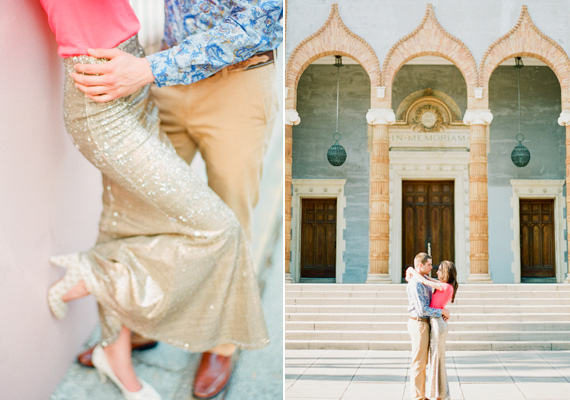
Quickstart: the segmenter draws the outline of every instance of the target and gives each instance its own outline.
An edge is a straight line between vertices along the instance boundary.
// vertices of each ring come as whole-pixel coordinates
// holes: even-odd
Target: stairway
[[[407,331],[407,301],[405,284],[382,285],[364,284],[285,284],[285,349],[362,349],[385,350],[410,350],[410,340]],[[459,287],[455,303],[447,305],[451,315],[447,345],[447,350],[570,350],[570,284],[464,284]]]

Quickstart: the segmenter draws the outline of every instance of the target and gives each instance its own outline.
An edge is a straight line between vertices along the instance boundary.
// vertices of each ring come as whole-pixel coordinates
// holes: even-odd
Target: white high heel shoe
[[[138,379],[143,388],[136,392],[129,392],[120,381],[113,371],[107,360],[106,356],[101,346],[97,345],[94,349],[92,355],[92,362],[96,369],[102,381],[105,382],[107,377],[111,379],[121,391],[126,400],[161,400],[161,397],[155,389],[153,388],[140,378]]]
[[[68,308],[67,304],[63,301],[62,296],[83,279],[78,268],[69,268],[63,278],[50,287],[48,291],[48,304],[53,315],[58,319],[64,318],[67,314]]]

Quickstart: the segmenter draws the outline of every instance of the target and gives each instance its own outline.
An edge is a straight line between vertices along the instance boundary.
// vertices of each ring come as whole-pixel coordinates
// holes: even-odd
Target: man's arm
[[[421,284],[418,282],[411,283],[414,287],[411,293],[411,300],[415,309],[420,317],[442,317],[442,310],[430,307],[429,306],[430,301],[428,296],[423,292],[419,286]]]
[[[423,275],[416,271],[413,267],[409,267],[406,271],[407,276],[408,275],[408,271],[412,276],[415,276],[421,283],[434,289],[441,290],[442,290],[443,285],[439,281]]]
[[[279,23],[282,13],[283,3],[279,0],[269,0],[254,2],[247,0],[236,0],[229,16],[222,22],[210,30],[189,36],[179,45],[141,59],[116,49],[88,49],[88,55],[98,58],[109,58],[109,62],[102,64],[75,64],[76,73],[72,75],[77,87],[91,99],[98,102],[106,102],[133,93],[141,87],[154,81],[158,86],[189,84],[210,76],[224,67],[247,59],[261,49],[275,48],[282,38],[282,28]]]
[[[155,83],[159,86],[166,86],[182,84],[187,85],[210,76],[226,66],[234,64],[249,58],[258,52],[276,48],[278,43],[282,41],[283,29],[279,23],[283,12],[283,2],[279,0],[235,0],[233,9],[227,17],[219,24],[207,31],[198,33],[185,38],[183,42],[171,48],[154,54],[147,57],[155,77]]]

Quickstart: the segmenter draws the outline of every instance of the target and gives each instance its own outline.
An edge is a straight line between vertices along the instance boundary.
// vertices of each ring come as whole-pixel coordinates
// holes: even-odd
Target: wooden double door
[[[521,279],[538,278],[555,278],[555,252],[554,229],[554,199],[541,200],[533,199],[521,199],[519,204],[520,214],[520,247],[521,269]]]
[[[301,242],[300,276],[303,278],[336,278],[336,234],[337,202],[337,198],[320,198],[318,199],[302,199]]]
[[[454,181],[402,181],[402,188],[403,197],[402,202],[402,278],[404,277],[406,268],[413,264],[414,256],[420,252],[425,252],[431,255],[434,265],[431,276],[435,276],[438,263],[444,260],[455,262],[454,233]]]

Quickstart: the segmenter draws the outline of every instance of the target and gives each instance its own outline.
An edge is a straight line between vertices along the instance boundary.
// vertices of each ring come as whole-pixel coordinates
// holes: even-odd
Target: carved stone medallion
[[[444,121],[443,115],[441,113],[438,108],[431,104],[427,104],[417,108],[413,117],[411,121],[412,128],[416,131],[425,132],[438,132],[442,130]]]

